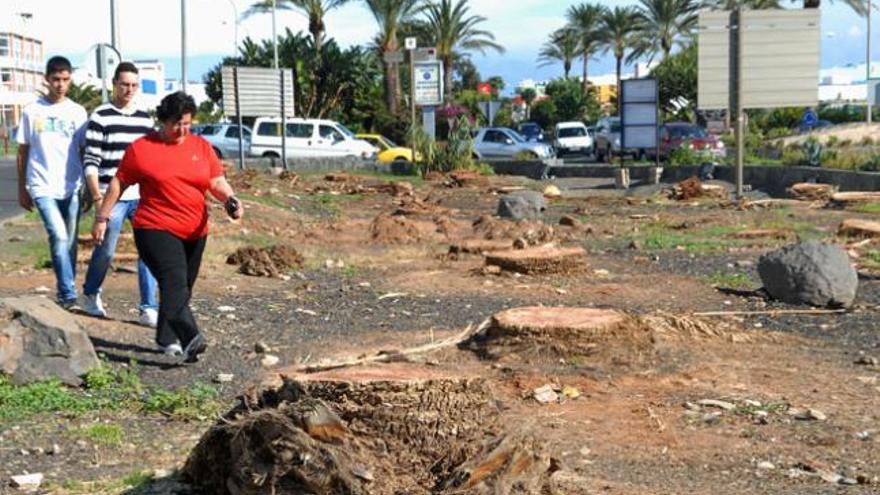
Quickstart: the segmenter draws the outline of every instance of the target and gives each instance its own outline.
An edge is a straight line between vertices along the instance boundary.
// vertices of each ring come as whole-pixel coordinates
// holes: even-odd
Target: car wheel
[[[216,147],[212,147],[214,152],[218,159],[222,159],[223,157],[223,156],[220,150]]]
[[[408,163],[409,161],[406,157],[400,156],[398,157],[396,157],[393,161],[396,163]]]

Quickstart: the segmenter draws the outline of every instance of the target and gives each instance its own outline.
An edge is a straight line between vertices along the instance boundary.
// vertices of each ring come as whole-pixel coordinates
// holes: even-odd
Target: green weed
[[[854,211],[863,213],[876,214],[880,214],[880,203],[864,203],[866,204],[861,204],[851,209]]]
[[[91,440],[93,443],[105,445],[121,445],[123,438],[123,430],[121,426],[113,424],[104,424],[103,423],[69,430],[67,434],[74,438]]]
[[[254,203],[261,204],[265,206],[276,208],[287,208],[288,204],[285,199],[276,195],[262,195],[258,196],[250,193],[241,192],[236,194],[240,199]]]
[[[67,387],[59,381],[55,380],[19,386],[13,385],[6,377],[0,376],[0,420],[16,421],[37,414],[44,413],[63,412],[73,414],[82,413],[92,409],[92,401],[87,397]]]

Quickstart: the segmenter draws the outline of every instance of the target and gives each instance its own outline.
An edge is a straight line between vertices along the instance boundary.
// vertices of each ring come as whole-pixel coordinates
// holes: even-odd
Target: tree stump
[[[188,459],[185,471],[206,493],[229,494],[309,493],[316,495],[368,494],[391,495],[399,493],[418,494],[437,493],[437,487],[458,487],[453,478],[460,479],[469,465],[478,462],[481,449],[495,439],[504,438],[498,410],[487,380],[406,363],[397,363],[285,376],[282,387],[242,398],[242,403],[205,434]],[[524,472],[499,466],[480,481],[488,486],[506,486],[519,481]],[[539,448],[521,452],[515,449],[511,457],[542,460],[544,454]],[[531,475],[539,485],[547,480],[547,469]],[[527,440],[517,440],[516,445],[530,445]],[[536,466],[527,473],[541,471]]]
[[[513,241],[500,239],[496,240],[486,239],[467,239],[451,245],[449,249],[449,254],[477,254],[482,255],[488,252],[511,249],[513,246]]]
[[[813,183],[796,183],[786,190],[790,195],[796,199],[806,201],[826,201],[831,200],[833,194],[837,192],[837,187],[831,184]]]
[[[871,238],[880,237],[880,222],[857,219],[845,219],[841,224],[838,230],[838,235],[845,236]]]
[[[876,202],[880,202],[880,192],[839,192],[832,195],[832,200],[837,203],[844,205],[855,203]]]
[[[564,356],[605,354],[613,358],[643,353],[652,348],[651,330],[639,320],[618,311],[592,308],[546,307],[522,307],[503,311],[493,316],[487,330],[462,345],[470,348],[485,358],[500,359],[512,355],[526,357],[544,357],[554,360]]]
[[[538,247],[515,250],[497,251],[486,254],[485,262],[486,266],[499,266],[502,270],[526,274],[550,274],[571,273],[584,270],[587,265],[586,251],[582,248],[562,248],[551,246],[540,246]]]

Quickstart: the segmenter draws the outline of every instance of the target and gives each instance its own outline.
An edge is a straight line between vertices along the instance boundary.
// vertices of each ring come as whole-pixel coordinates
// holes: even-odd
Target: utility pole
[[[872,0],[867,0],[867,27],[866,32],[867,36],[866,51],[866,69],[867,73],[866,82],[866,97],[867,95],[866,122],[870,125],[872,122],[872,99],[874,95],[871,94],[872,88],[871,80],[872,76],[871,67],[872,60],[871,59],[871,34]]]
[[[276,0],[272,0],[272,38],[274,61],[274,68],[277,69],[279,68],[279,63],[277,42],[276,19]]]
[[[736,22],[731,23],[735,28],[734,38],[735,42],[735,104],[734,113],[735,121],[736,159],[736,199],[742,199],[743,195],[743,173],[745,146],[744,139],[744,117],[742,95],[742,80],[743,74],[742,59],[743,24],[742,13],[742,9],[738,7],[733,14]]]
[[[118,11],[116,5],[116,0],[110,0],[110,10],[111,32],[111,45],[117,52],[121,53],[118,36]]]
[[[186,0],[181,0],[181,91],[186,92],[187,74],[187,45],[186,41],[187,37],[186,28]]]

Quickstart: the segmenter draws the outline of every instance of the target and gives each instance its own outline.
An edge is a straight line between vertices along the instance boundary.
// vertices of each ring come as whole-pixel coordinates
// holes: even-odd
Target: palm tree
[[[441,0],[427,4],[424,9],[426,16],[426,22],[432,36],[437,55],[443,63],[446,100],[452,100],[452,67],[457,52],[474,50],[484,53],[488,50],[493,50],[499,53],[503,53],[504,49],[501,45],[497,44],[492,33],[477,28],[478,25],[486,21],[486,17],[475,15],[469,15],[468,0]]]
[[[668,57],[676,42],[683,38],[692,36],[697,24],[698,10],[701,6],[696,0],[639,0],[639,4],[636,9],[639,26],[638,32],[634,40],[634,47],[630,57],[630,61],[646,55],[652,60],[657,54],[661,54],[661,61]]]
[[[316,53],[320,53],[326,28],[324,18],[328,11],[341,6],[349,0],[258,0],[241,16],[245,18],[255,14],[268,13],[272,12],[273,4],[280,10],[291,10],[298,11],[303,14],[308,18],[308,31],[312,35]]]
[[[633,8],[616,6],[612,9],[607,10],[602,17],[602,28],[607,36],[605,51],[612,51],[616,60],[616,71],[617,93],[619,100],[621,89],[621,78],[622,64],[626,50],[632,47],[633,36],[639,27],[638,19]],[[620,109],[620,104],[618,100],[618,112]]]
[[[570,7],[566,14],[569,27],[575,31],[579,39],[581,54],[583,61],[582,88],[586,95],[589,86],[588,77],[588,62],[601,48],[604,38],[604,33],[600,30],[602,16],[606,9],[603,5],[583,3],[578,5]]]
[[[567,28],[563,28],[555,31],[550,35],[550,40],[545,43],[540,50],[538,59],[539,63],[539,67],[551,65],[561,61],[563,64],[565,80],[569,78],[570,73],[574,60],[580,52],[580,46],[577,34],[574,30]]]
[[[383,54],[395,52],[399,49],[399,42],[398,31],[402,24],[410,20],[418,11],[421,5],[421,0],[364,0],[367,6],[378,24],[380,31],[376,39],[378,47]],[[398,99],[400,83],[399,78],[398,64],[394,62],[384,61],[384,80],[386,104],[390,113],[395,115],[398,110]]]

